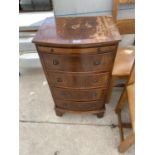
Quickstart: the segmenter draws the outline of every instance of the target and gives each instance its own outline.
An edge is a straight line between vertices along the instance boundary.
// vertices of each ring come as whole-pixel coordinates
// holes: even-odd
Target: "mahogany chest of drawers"
[[[65,112],[88,113],[96,114],[98,117],[102,117],[104,113],[105,109],[105,105],[106,97],[108,93],[109,85],[111,77],[111,73],[117,49],[118,42],[121,40],[120,35],[111,17],[103,16],[91,17],[66,17],[48,18],[45,22],[39,29],[33,41],[35,44],[40,57],[41,62],[55,103],[55,111],[58,116],[62,116]]]

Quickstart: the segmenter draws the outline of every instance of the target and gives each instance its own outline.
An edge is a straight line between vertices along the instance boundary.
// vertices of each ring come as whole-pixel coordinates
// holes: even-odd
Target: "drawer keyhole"
[[[100,63],[100,60],[96,60],[94,63],[94,65],[100,65],[101,61]]]
[[[62,82],[62,78],[57,78],[57,82]]]
[[[95,93],[94,91],[92,94],[92,97],[96,97],[97,95],[96,91]]]
[[[97,79],[94,79],[93,82],[96,83],[97,83]]]
[[[64,96],[65,96],[65,92],[61,92],[61,95]]]
[[[60,62],[56,59],[53,60],[53,65],[58,65],[59,63]]]

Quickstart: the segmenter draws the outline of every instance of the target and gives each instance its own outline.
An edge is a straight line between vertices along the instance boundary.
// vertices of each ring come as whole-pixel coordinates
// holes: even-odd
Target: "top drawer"
[[[40,55],[43,59],[46,69],[51,70],[67,71],[72,72],[80,72],[97,71],[110,71],[113,65],[114,60],[115,56],[115,52],[107,52],[109,53],[99,54],[85,54],[79,55],[81,54],[72,55],[68,55],[50,54],[45,53],[47,54],[40,53]]]
[[[108,52],[115,51],[117,47],[116,45],[113,45],[109,46],[98,47],[90,48],[56,48],[41,46],[37,46],[38,51],[42,53],[46,53],[57,54],[80,54],[78,53],[83,54],[94,54]]]

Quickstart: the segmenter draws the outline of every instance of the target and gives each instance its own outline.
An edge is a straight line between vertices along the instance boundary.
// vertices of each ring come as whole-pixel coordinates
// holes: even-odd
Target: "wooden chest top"
[[[97,46],[105,44],[112,44],[117,42],[121,40],[121,38],[118,30],[112,19],[112,17],[104,16],[90,16],[88,17],[63,17],[51,18],[47,18],[44,23],[39,29],[33,41],[35,44],[44,45],[55,47],[90,47]]]

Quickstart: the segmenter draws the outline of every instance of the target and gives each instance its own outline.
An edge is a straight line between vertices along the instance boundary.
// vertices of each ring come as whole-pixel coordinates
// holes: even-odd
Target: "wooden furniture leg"
[[[99,118],[102,118],[104,116],[104,112],[102,112],[95,115]]]
[[[117,113],[121,112],[123,105],[124,107],[125,101],[127,98],[127,94],[125,89],[126,89],[125,87],[122,93],[118,103],[116,107],[115,112]]]
[[[118,149],[120,153],[124,153],[130,146],[134,144],[135,140],[135,130],[134,132],[135,126],[134,128],[135,120],[135,63],[133,63],[129,77],[125,87],[122,92],[119,100],[117,106],[116,104],[115,112],[117,113],[118,117],[118,126],[119,128],[121,141],[119,146]],[[129,111],[131,123],[126,123],[122,122],[121,117],[121,113],[127,99],[128,99]],[[132,128],[132,130],[127,137],[124,137],[123,127],[124,128]]]
[[[55,107],[55,112],[57,116],[62,117],[64,113],[64,112],[61,111],[56,108]]]
[[[117,79],[117,77],[112,77],[111,80],[109,88],[109,92],[106,99],[106,103],[109,103],[111,98],[112,94],[113,87]]]
[[[131,131],[126,139],[122,141],[119,147],[119,152],[124,153],[130,146],[134,144],[135,139],[135,135],[133,131]]]

